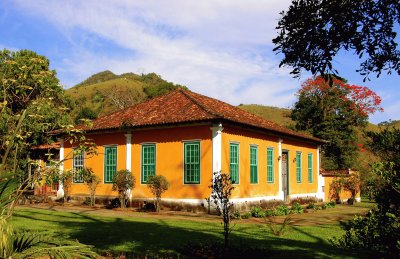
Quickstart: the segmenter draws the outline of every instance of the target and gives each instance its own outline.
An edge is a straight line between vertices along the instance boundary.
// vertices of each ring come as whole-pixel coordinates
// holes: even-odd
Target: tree
[[[232,180],[229,174],[218,172],[214,172],[211,186],[209,186],[211,189],[211,197],[213,201],[216,206],[217,210],[221,215],[223,220],[223,226],[224,244],[225,250],[229,245],[229,235],[231,231],[230,225],[231,215],[233,212],[233,204],[230,200],[231,194],[235,187],[232,184]]]
[[[345,235],[334,241],[338,246],[342,247],[367,249],[376,251],[388,257],[398,258],[400,255],[400,177],[399,173],[400,165],[399,155],[400,147],[400,130],[396,129],[385,129],[380,132],[368,132],[371,140],[368,146],[374,153],[380,157],[381,162],[377,162],[372,165],[372,173],[376,175],[376,179],[371,189],[370,195],[377,203],[377,207],[372,209],[366,216],[360,216],[356,217],[345,226],[346,231]]]
[[[382,99],[374,92],[366,87],[358,86],[345,83],[343,79],[333,78],[330,85],[323,77],[319,76],[305,80],[298,92],[298,100],[295,104],[290,117],[296,122],[295,129],[310,132],[314,136],[328,141],[323,147],[323,166],[327,169],[350,168],[355,165],[358,148],[355,127],[359,126],[364,127],[367,122],[369,114],[383,110],[380,105]]]
[[[33,176],[21,181],[26,164],[27,149],[33,145],[51,142],[51,137],[48,133],[55,130],[65,129],[67,134],[71,134],[71,141],[75,141],[78,137],[71,128],[69,116],[66,112],[69,104],[64,99],[63,89],[59,84],[54,71],[49,70],[49,62],[46,58],[31,51],[25,50],[14,52],[3,50],[0,54],[0,230],[0,257],[5,258],[17,257],[17,253],[22,257],[62,257],[66,258],[75,256],[89,258],[97,258],[96,253],[92,252],[89,246],[85,246],[74,241],[60,240],[50,237],[40,238],[32,233],[24,234],[13,230],[9,220],[12,216],[15,203],[28,185],[34,181]],[[83,138],[78,138],[83,142]]]
[[[95,119],[98,117],[98,113],[93,110],[89,107],[85,107],[87,106],[80,108],[74,120],[75,124],[81,124],[83,119],[88,119],[90,120]]]
[[[400,2],[396,0],[356,0],[352,1],[340,0],[336,1],[322,0],[293,0],[287,12],[281,12],[281,17],[276,28],[278,32],[278,36],[272,40],[275,45],[274,52],[281,53],[285,56],[279,64],[293,67],[292,74],[298,77],[302,69],[309,71],[315,75],[320,74],[325,75],[332,74],[337,75],[337,71],[334,66],[333,58],[342,50],[354,52],[362,61],[358,71],[367,79],[370,73],[376,73],[378,77],[385,70],[389,73],[394,71],[400,74],[400,52],[397,46],[395,26],[400,23]]]
[[[101,181],[100,177],[97,176],[92,169],[93,168],[84,168],[83,171],[83,180],[84,182],[87,186],[89,190],[90,196],[90,205],[93,206],[95,205],[95,199],[97,186],[99,185]]]
[[[158,176],[149,176],[147,180],[147,185],[150,190],[155,197],[156,203],[156,211],[158,212],[160,211],[161,197],[162,193],[169,189],[169,183],[165,176],[161,175],[156,175]]]
[[[115,173],[113,180],[113,183],[112,190],[116,190],[118,192],[118,196],[120,200],[121,206],[121,208],[125,208],[127,191],[133,189],[135,186],[135,178],[129,170],[120,170]]]
[[[343,184],[343,189],[350,192],[351,193],[351,197],[348,200],[348,204],[353,205],[357,194],[358,193],[360,192],[360,177],[357,172],[356,174],[353,174],[348,177],[344,179]]]

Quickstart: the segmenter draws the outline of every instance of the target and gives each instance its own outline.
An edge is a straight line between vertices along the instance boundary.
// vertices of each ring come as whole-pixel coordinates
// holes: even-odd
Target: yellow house
[[[144,199],[153,197],[145,184],[150,175],[164,175],[170,183],[170,188],[163,195],[163,200],[197,203],[201,203],[205,198],[210,196],[210,188],[213,172],[228,172],[234,181],[235,188],[233,194],[233,201],[287,200],[304,197],[314,197],[324,200],[323,180],[320,174],[319,151],[322,140],[293,131],[221,101],[179,88],[165,95],[154,98],[128,108],[94,120],[91,128],[83,128],[87,137],[97,144],[98,155],[89,158],[84,154],[72,156],[73,147],[68,141],[61,139],[60,156],[61,170],[89,167],[102,179],[97,191],[97,196],[114,197],[118,194],[112,190],[112,179],[116,171],[127,168],[136,177],[136,186],[132,191],[132,199]],[[79,177],[75,177],[71,189],[71,196],[88,195],[88,190]],[[58,194],[63,195],[62,185]]]

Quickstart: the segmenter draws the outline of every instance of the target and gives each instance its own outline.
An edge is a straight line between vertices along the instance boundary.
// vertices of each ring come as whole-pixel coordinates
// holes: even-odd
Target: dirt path
[[[113,210],[97,207],[93,207],[69,205],[59,205],[55,204],[51,205],[47,204],[36,204],[34,205],[22,205],[17,208],[32,208],[65,212],[72,212],[98,216],[113,217],[131,217],[150,218],[178,220],[198,221],[205,222],[220,222],[220,217],[213,215],[209,215],[205,213],[197,213],[177,211],[163,211],[159,213],[151,212],[137,212],[132,209],[111,209]],[[360,203],[354,206],[344,205],[338,205],[334,208],[330,208],[325,210],[311,211],[307,210],[306,213],[290,215],[291,219],[291,225],[300,226],[310,226],[330,224],[334,224],[343,221],[347,221],[353,218],[355,215],[366,214],[373,205],[370,203]],[[243,219],[238,222],[242,223],[261,223],[267,220],[263,218],[251,218],[249,219]],[[279,216],[272,219],[277,222],[282,222],[286,216]]]

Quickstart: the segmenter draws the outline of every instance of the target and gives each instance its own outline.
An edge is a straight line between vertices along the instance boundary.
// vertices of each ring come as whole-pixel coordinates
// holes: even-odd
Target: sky
[[[277,34],[275,29],[281,11],[288,9],[291,0],[206,0],[202,1],[188,0],[148,0],[144,1],[124,0],[71,0],[67,1],[45,0],[1,0],[0,5],[0,49],[6,48],[12,50],[29,49],[47,57],[65,89],[69,88],[98,72],[109,70],[117,74],[131,72],[139,74],[155,72],[168,81],[187,86],[190,90],[225,101],[233,105],[246,104],[257,104],[289,108],[296,102],[296,92],[304,80],[312,75],[304,71],[300,78],[292,78],[289,68],[279,68],[279,63],[282,57],[273,52],[272,40]],[[397,88],[400,76],[394,74],[390,75],[372,76],[371,81],[363,82],[363,77],[356,72],[359,63],[357,58],[350,53],[343,52],[334,61],[342,77],[346,78],[352,84],[367,86],[382,96],[384,111],[370,116],[370,122],[377,123],[384,121],[400,119],[400,92]]]

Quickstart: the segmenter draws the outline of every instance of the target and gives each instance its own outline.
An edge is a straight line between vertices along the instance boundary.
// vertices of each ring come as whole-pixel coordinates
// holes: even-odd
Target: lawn
[[[220,221],[216,216],[202,215],[177,215],[104,210],[81,210],[72,208],[58,207],[49,208],[43,207],[37,208],[21,207],[17,208],[13,218],[13,223],[16,229],[42,232],[62,238],[69,238],[76,239],[85,244],[93,245],[97,251],[103,254],[107,252],[116,255],[122,252],[135,255],[182,257],[183,247],[188,244],[222,242],[222,227]],[[267,252],[264,256],[278,258],[295,256],[302,258],[318,257],[343,258],[363,257],[367,255],[336,248],[331,245],[328,240],[335,236],[339,236],[344,233],[340,226],[340,221],[347,220],[355,214],[364,213],[370,205],[363,203],[353,207],[341,206],[331,209],[304,214],[294,216],[287,233],[281,237],[274,236],[267,226],[264,219],[254,219],[233,221],[234,226],[231,236],[231,243],[237,246],[256,247]]]

